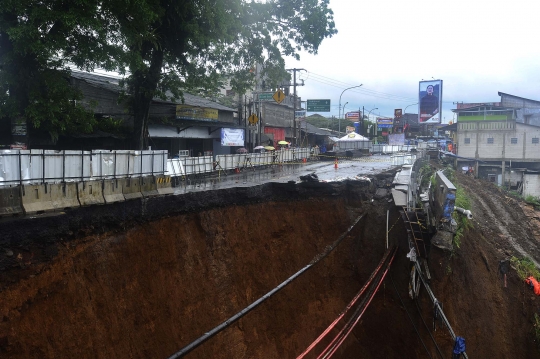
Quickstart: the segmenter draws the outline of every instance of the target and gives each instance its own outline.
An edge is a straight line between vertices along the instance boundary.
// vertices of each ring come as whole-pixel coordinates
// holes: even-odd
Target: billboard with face
[[[423,81],[419,82],[419,116],[418,120],[419,124],[426,123],[441,123],[442,97],[442,80],[434,80],[430,81]]]

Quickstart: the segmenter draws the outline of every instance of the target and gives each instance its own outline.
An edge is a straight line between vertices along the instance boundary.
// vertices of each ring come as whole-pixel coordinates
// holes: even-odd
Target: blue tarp
[[[453,351],[454,354],[460,354],[464,352],[465,352],[465,340],[463,337],[458,336],[456,339]]]

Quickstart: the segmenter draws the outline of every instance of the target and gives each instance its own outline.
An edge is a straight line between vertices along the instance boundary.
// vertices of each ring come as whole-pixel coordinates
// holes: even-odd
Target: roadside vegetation
[[[456,179],[455,170],[451,167],[447,167],[442,171],[448,179],[453,183],[456,188],[456,193],[455,206],[469,210],[471,209],[470,198],[466,192],[463,187],[460,186]],[[461,240],[464,234],[467,229],[473,228],[473,223],[465,216],[458,213],[455,210],[452,215],[457,224],[457,228],[455,233],[453,237],[453,245],[459,249],[461,244]]]
[[[90,133],[99,126],[90,107],[84,105],[82,92],[70,84],[71,67],[91,72],[99,68],[122,75],[122,102],[133,121],[132,149],[146,149],[148,144],[149,107],[154,98],[182,102],[184,91],[207,98],[215,98],[225,84],[230,85],[235,93],[241,95],[253,87],[257,76],[264,81],[264,87],[269,90],[278,88],[280,84],[290,82],[291,74],[285,68],[285,56],[291,56],[299,60],[301,51],[316,55],[322,41],[335,35],[337,31],[328,1],[299,0],[247,1],[241,0],[157,1],[112,1],[83,0],[76,2],[62,2],[47,0],[38,3],[30,0],[5,0],[0,9],[0,122],[10,123],[13,119],[27,124],[30,130],[36,129],[49,133],[52,139],[64,134],[75,133]]]
[[[540,210],[540,197],[538,197],[530,195],[524,196],[522,195],[518,192],[514,190],[511,190],[507,191],[507,194],[518,200],[524,201],[526,203],[533,206],[536,210]]]
[[[525,257],[521,259],[513,256],[510,260],[511,265],[518,275],[523,282],[528,277],[532,276],[538,280],[540,280],[540,272],[533,262],[528,258]],[[538,348],[540,349],[540,317],[538,313],[534,313],[533,324],[533,335]]]
[[[533,262],[528,258],[525,257],[520,259],[516,257],[511,257],[510,261],[512,266],[515,270],[521,280],[524,280],[530,276],[540,279],[540,272]]]

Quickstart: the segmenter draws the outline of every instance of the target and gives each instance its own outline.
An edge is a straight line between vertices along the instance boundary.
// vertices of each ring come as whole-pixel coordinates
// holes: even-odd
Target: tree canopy
[[[133,147],[137,149],[145,148],[149,106],[153,98],[182,99],[182,91],[201,93],[218,89],[227,79],[237,93],[243,93],[252,86],[254,75],[250,70],[256,64],[262,64],[267,77],[267,85],[275,87],[287,74],[284,67],[284,56],[298,57],[301,50],[316,54],[322,40],[337,33],[328,0],[278,0],[256,1],[234,0],[79,0],[68,2],[49,0],[2,0],[0,7],[0,117],[22,117],[32,126],[44,129],[54,136],[72,131],[91,131],[96,122],[88,108],[82,108],[77,102],[81,95],[69,85],[69,65],[90,71],[99,67],[125,75],[124,87],[129,111],[133,116],[135,129]]]

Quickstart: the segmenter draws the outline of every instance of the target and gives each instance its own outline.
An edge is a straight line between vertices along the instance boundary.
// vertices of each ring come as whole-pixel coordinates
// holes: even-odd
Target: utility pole
[[[363,133],[361,133],[365,131],[363,131],[364,115],[364,106],[362,106],[362,117],[361,126],[362,126],[360,130],[360,135],[364,136],[363,135]]]
[[[297,143],[296,139],[297,135],[296,122],[296,86],[304,86],[304,84],[302,80],[302,84],[297,84],[296,81],[296,72],[299,71],[306,71],[308,70],[302,68],[296,69],[298,68],[294,68],[292,69],[286,69],[286,71],[293,71],[293,144],[296,145]]]

